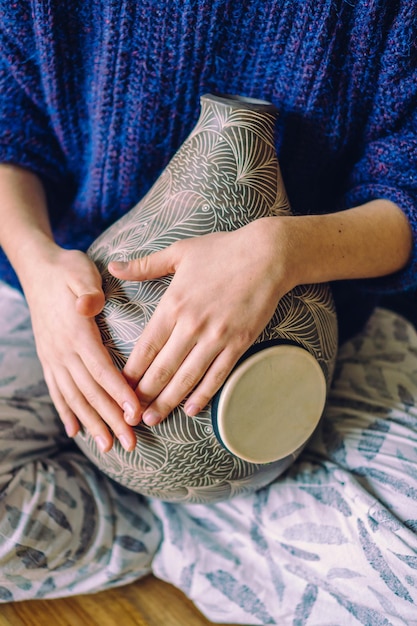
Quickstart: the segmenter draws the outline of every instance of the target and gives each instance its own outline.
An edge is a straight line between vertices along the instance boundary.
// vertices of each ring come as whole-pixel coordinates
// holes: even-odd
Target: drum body
[[[134,452],[126,452],[116,440],[111,451],[103,455],[87,431],[76,436],[77,444],[97,466],[114,480],[139,493],[168,501],[213,502],[258,489],[272,481],[288,467],[305,445],[319,422],[332,376],[337,348],[337,323],[333,299],[328,285],[298,286],[281,299],[270,322],[209,405],[195,418],[186,417],[181,404],[162,424],[152,427],[141,424],[136,427],[137,444]],[[201,113],[197,125],[145,197],[138,204],[100,236],[87,252],[102,273],[106,303],[97,321],[104,343],[117,367],[122,367],[170,282],[170,277],[144,282],[120,281],[108,273],[107,266],[111,260],[127,260],[159,250],[182,238],[194,237],[218,231],[232,231],[260,217],[290,215],[290,209],[281,176],[274,139],[277,111],[270,103],[239,97],[209,95],[201,97]]]

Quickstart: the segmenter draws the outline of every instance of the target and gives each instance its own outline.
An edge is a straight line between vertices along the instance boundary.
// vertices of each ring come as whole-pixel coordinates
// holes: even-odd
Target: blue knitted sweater
[[[381,196],[395,201],[407,214],[417,239],[417,38],[416,11],[411,0],[140,0],[0,0],[0,162],[18,163],[37,173],[45,183],[54,231],[59,244],[85,250],[95,237],[143,196],[192,129],[199,115],[199,96],[205,92],[234,93],[273,101],[281,111],[277,131],[277,149],[292,209],[296,214],[328,212],[351,207]],[[343,337],[356,331],[375,304],[376,294],[414,288],[417,282],[417,246],[407,269],[389,277],[334,286]],[[0,277],[16,285],[16,278],[5,257],[0,257]]]

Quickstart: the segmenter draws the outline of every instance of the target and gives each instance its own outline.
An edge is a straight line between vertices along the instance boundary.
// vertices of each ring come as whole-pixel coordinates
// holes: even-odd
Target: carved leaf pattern
[[[239,100],[224,101],[208,96],[202,98],[201,116],[195,128],[146,196],[130,211],[98,238],[88,251],[102,273],[106,304],[97,320],[104,342],[117,366],[121,368],[169,284],[170,277],[140,283],[122,282],[109,275],[106,268],[110,259],[126,260],[159,250],[178,240],[219,231],[231,231],[261,217],[291,214],[281,175],[274,144],[275,112],[271,106],[251,107]],[[130,489],[165,500],[203,502],[216,501],[237,493],[250,491],[269,482],[285,469],[293,459],[272,463],[266,467],[246,462],[230,454],[218,441],[213,431],[209,406],[195,419],[187,418],[180,406],[162,424],[151,429],[143,425],[136,427],[137,443],[135,452],[128,454],[117,443],[105,457],[100,454],[87,432],[77,439],[80,447],[104,472]],[[320,364],[327,381],[331,379],[337,343],[337,331],[333,301],[328,285],[298,287],[282,299],[273,318],[256,342],[280,339],[297,343],[313,354]]]

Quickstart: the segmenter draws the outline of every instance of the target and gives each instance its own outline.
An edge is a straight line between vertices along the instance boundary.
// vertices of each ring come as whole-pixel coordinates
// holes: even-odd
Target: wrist
[[[23,286],[26,280],[26,276],[30,280],[40,272],[43,272],[45,266],[52,266],[56,264],[58,256],[62,250],[54,241],[52,237],[42,231],[34,231],[28,236],[20,240],[18,247],[16,245],[16,253],[9,253],[9,258]]]
[[[274,284],[277,298],[281,298],[298,284],[297,279],[298,277],[294,260],[293,248],[295,245],[292,224],[289,220],[293,220],[293,217],[272,216],[258,219],[248,225],[251,230],[251,248],[257,250],[257,257],[262,264],[267,268],[267,272]]]
[[[363,205],[339,212],[321,215],[285,216],[272,218],[276,223],[271,222],[271,230],[276,232],[276,253],[279,257],[282,253],[286,280],[292,287],[302,284],[309,284],[351,279],[361,279],[381,277],[401,270],[407,263],[411,254],[412,246],[411,228],[404,214],[398,206],[387,200],[382,199],[371,201]]]

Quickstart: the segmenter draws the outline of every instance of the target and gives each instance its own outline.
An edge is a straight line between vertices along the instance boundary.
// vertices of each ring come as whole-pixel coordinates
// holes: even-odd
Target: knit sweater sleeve
[[[374,89],[375,96],[367,126],[364,148],[351,173],[348,190],[344,202],[345,206],[357,206],[373,199],[382,198],[391,200],[403,210],[408,219],[412,229],[414,246],[412,256],[407,267],[402,271],[380,279],[361,281],[360,288],[376,292],[392,292],[417,288],[417,28],[417,17],[413,3],[403,2],[403,10],[398,15],[387,37],[385,51],[381,58],[375,61],[379,63],[378,82]]]
[[[35,24],[29,3],[24,0],[10,1],[0,0],[0,162],[16,164],[29,169],[40,176],[46,182],[56,182],[63,168],[63,155],[57,138],[53,132],[47,104],[44,97],[43,80],[40,74],[38,60],[39,52]]]

